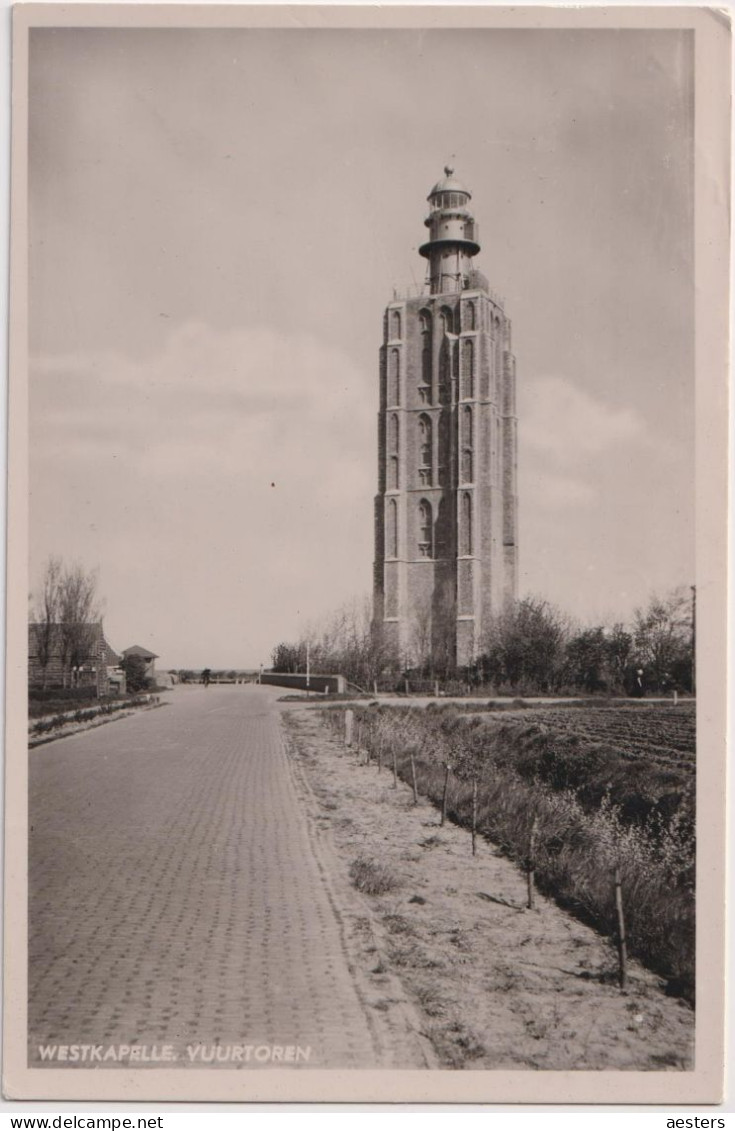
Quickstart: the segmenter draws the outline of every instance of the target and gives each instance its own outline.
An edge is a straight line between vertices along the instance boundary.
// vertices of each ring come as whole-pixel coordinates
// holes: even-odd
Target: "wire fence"
[[[474,856],[485,838],[516,862],[526,878],[527,909],[543,912],[545,901],[536,899],[538,891],[551,897],[610,939],[621,989],[628,987],[628,955],[633,955],[667,979],[670,991],[694,1003],[694,924],[693,847],[684,828],[673,817],[669,829],[659,830],[624,823],[619,810],[608,799],[592,810],[586,809],[572,790],[555,790],[538,781],[523,780],[510,763],[502,764],[482,754],[477,739],[480,730],[460,721],[455,728],[421,710],[367,708],[324,708],[322,717],[337,739],[338,750],[352,755],[355,767],[391,773],[395,790],[401,780],[409,787],[412,806],[425,799],[438,809],[440,826],[448,820],[470,832],[468,851]]]

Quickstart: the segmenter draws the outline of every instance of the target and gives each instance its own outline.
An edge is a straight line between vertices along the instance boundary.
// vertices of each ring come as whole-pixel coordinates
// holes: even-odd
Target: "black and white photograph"
[[[723,1078],[727,221],[729,24],[708,9],[262,8],[29,5],[15,9],[9,467],[9,529],[5,1091],[11,1098],[539,1100],[717,1103]]]

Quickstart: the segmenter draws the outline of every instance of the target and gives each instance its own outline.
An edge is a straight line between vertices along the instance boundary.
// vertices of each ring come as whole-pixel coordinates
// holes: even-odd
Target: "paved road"
[[[372,1067],[378,1062],[375,1041],[348,968],[337,921],[314,858],[281,741],[275,688],[244,687],[176,689],[170,705],[35,749],[30,754],[30,867],[29,1064],[38,1064],[38,1045],[146,1046],[148,1057],[170,1045],[188,1067],[187,1046],[230,1048],[230,1064],[258,1067],[302,1054],[292,1050],[310,1048],[309,1063],[317,1067]]]

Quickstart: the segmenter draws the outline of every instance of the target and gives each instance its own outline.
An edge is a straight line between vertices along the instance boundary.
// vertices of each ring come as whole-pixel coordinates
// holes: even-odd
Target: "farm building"
[[[120,658],[107,642],[101,623],[67,625],[30,623],[29,627],[28,648],[28,677],[30,687],[94,687],[100,696],[109,694],[111,690],[125,691],[125,679],[120,667]]]
[[[134,656],[141,658],[145,663],[145,677],[155,683],[157,678],[155,668],[155,660],[159,658],[157,655],[139,645],[135,645],[126,649],[121,653],[124,660]]]

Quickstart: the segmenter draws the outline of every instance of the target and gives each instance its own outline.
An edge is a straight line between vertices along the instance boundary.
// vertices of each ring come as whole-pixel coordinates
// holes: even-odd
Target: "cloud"
[[[527,478],[525,485],[527,489],[526,494],[532,496],[536,506],[549,507],[554,509],[571,508],[593,502],[597,498],[596,493],[589,483],[569,476],[548,473],[534,478]]]
[[[528,451],[553,459],[558,465],[567,467],[587,461],[593,456],[630,443],[637,443],[645,439],[645,427],[642,417],[630,407],[611,407],[561,377],[546,377],[537,380],[527,387],[520,412],[523,429],[523,441]]]
[[[364,379],[345,354],[312,338],[281,336],[263,328],[220,333],[200,324],[188,324],[173,332],[164,350],[142,363],[110,355],[37,357],[31,371],[32,451],[39,460],[63,451],[65,460],[80,463],[97,462],[98,470],[115,458],[135,465],[129,469],[157,477],[232,474],[257,477],[277,459],[288,473],[297,468],[300,477],[322,475],[326,454],[347,460],[354,449],[370,442],[372,416]]]
[[[619,453],[625,452],[626,459],[639,454],[651,443],[642,417],[631,407],[613,407],[567,380],[556,376],[548,376],[519,388],[519,466],[520,492],[524,507],[529,506],[533,515],[537,510],[568,511],[577,507],[588,508],[609,493],[611,471],[617,464]]]
[[[144,634],[156,651],[190,658],[205,641],[212,654],[264,658],[281,635],[290,632],[299,609],[320,609],[369,587],[372,552],[372,499],[375,489],[375,374],[362,374],[344,353],[309,336],[289,337],[260,329],[221,333],[199,324],[174,330],[165,349],[141,363],[104,354],[35,358],[31,375],[31,511],[33,572],[51,551],[100,567],[114,639]]]

